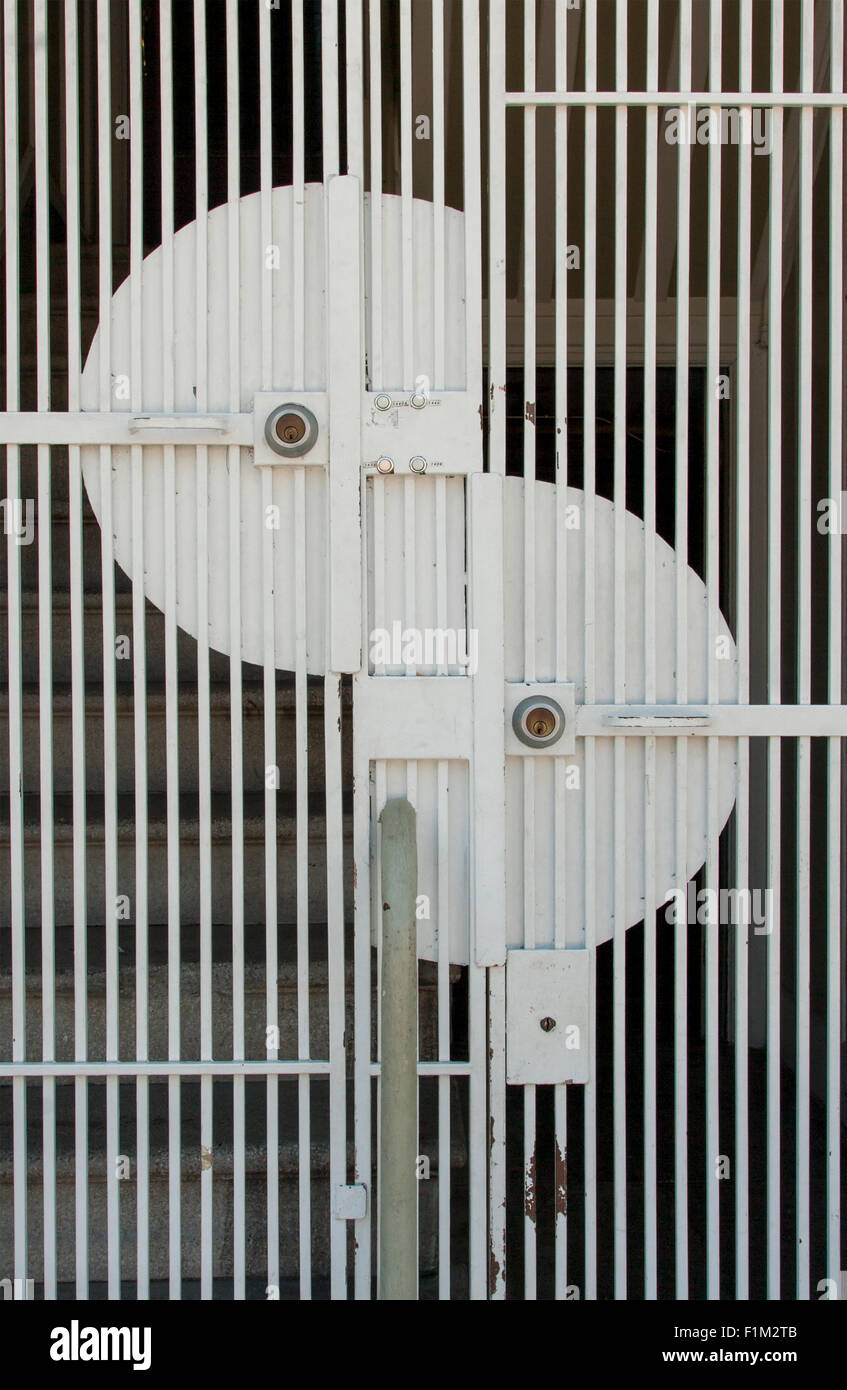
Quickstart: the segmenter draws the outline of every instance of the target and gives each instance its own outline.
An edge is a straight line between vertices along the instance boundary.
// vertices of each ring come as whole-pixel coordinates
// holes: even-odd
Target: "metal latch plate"
[[[508,951],[506,965],[506,1064],[508,1084],[531,1084],[586,1083],[589,1078],[589,951],[583,948],[554,950],[546,949]]]

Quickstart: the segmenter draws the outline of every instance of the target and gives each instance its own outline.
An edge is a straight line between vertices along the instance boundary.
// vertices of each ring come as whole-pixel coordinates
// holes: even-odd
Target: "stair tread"
[[[264,792],[243,792],[243,819],[246,838],[264,838],[265,802]],[[165,838],[167,829],[167,795],[163,792],[149,792],[147,800],[148,841]],[[57,793],[53,796],[54,841],[71,840],[73,828],[73,794]],[[200,830],[199,793],[187,791],[179,794],[179,827],[182,838],[193,829]],[[96,839],[93,831],[102,831],[105,819],[105,796],[101,793],[89,793],[86,798],[86,840]],[[220,828],[231,824],[232,796],[228,793],[220,791],[210,794],[212,836]],[[131,791],[117,795],[117,837],[135,831],[135,795]],[[296,797],[280,790],[277,794],[277,823],[289,832],[297,819]],[[308,821],[310,838],[324,838],[323,799],[310,788]],[[41,798],[37,792],[24,793],[24,830],[40,830]],[[10,824],[9,799],[0,796],[0,840]],[[351,812],[345,807],[344,818],[349,821]]]

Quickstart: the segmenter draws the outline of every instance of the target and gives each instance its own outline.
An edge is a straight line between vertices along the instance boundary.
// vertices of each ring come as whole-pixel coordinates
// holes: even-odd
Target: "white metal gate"
[[[125,1],[4,3],[5,401],[9,804],[1,976],[0,1259],[50,1299],[72,1285],[80,1297],[372,1297],[376,1286],[380,810],[405,795],[418,813],[419,1237],[421,1298],[836,1297],[842,1260],[843,694],[843,6],[840,0],[521,0]]]

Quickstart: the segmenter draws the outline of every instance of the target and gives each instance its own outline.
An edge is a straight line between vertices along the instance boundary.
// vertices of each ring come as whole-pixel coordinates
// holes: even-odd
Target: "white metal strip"
[[[679,704],[687,701],[688,638],[687,627],[688,487],[689,339],[691,156],[689,143],[680,141],[678,154],[676,306],[675,474],[675,549],[677,553],[675,619],[676,695]],[[675,927],[674,964],[674,1095],[675,1290],[677,1300],[689,1297],[688,1189],[687,923],[681,922]],[[687,746],[683,737],[676,740],[676,773],[675,796],[676,841],[675,854],[677,888],[685,889],[687,850]],[[679,86],[690,84],[692,60],[692,0],[681,0],[679,30]]]
[[[341,763],[341,677],[329,671],[324,682],[324,721],[326,812],[328,991],[329,998],[330,1108],[330,1190],[334,1191],[346,1182],[346,1107],[345,1042],[344,863]],[[332,1219],[330,1230],[331,1298],[340,1299],[347,1297],[346,1264],[346,1226],[340,1219]]]
[[[209,510],[208,506],[209,456],[207,446],[199,445],[196,454],[197,542],[197,599],[198,779],[200,920],[200,1056],[209,1060],[213,1053],[212,958],[211,747],[210,672],[208,634]],[[195,213],[196,319],[199,326],[206,323],[208,299],[208,166],[205,5],[194,0],[194,54],[195,92],[204,94],[203,100],[195,98]],[[200,1183],[201,1228],[200,1275],[202,1300],[212,1299],[214,1259],[214,1166],[201,1160]],[[200,1155],[213,1153],[213,1088],[211,1076],[201,1077]],[[208,338],[206,332],[197,331],[196,342],[197,409],[202,412],[208,405]]]
[[[362,381],[362,360],[356,336],[361,320],[361,291],[359,249],[361,236],[360,183],[350,175],[333,179],[328,188],[328,224],[327,291],[329,319],[327,377],[330,428],[328,565],[329,569],[329,624],[328,669],[337,672],[357,672],[361,663],[361,529],[359,503],[361,455],[360,428]]]
[[[592,4],[585,12],[585,85],[592,98],[585,108],[584,143],[584,312],[583,332],[584,356],[583,420],[584,554],[584,688],[586,702],[595,698],[595,623],[596,358],[597,251],[596,246],[597,196],[597,107],[592,96],[597,84],[597,10]],[[584,1211],[585,1243],[584,1270],[585,1299],[595,1300],[597,1296],[597,1094],[596,1071],[596,962],[594,948],[594,922],[597,884],[595,784],[596,754],[593,738],[587,736],[584,747],[584,828],[585,840],[584,885],[586,933],[584,946],[590,951],[589,1014],[590,1074],[584,1097],[585,1204]]]
[[[614,262],[614,444],[613,475],[614,524],[614,698],[622,703],[626,698],[626,433],[627,199],[628,143],[627,110],[620,105],[615,111],[615,171],[614,216],[616,228]],[[627,1298],[626,1013],[626,906],[627,841],[625,832],[626,794],[626,742],[618,739],[614,751],[614,863],[613,1026],[614,1297]],[[627,5],[616,6],[615,51],[616,86],[627,87]]]
[[[752,148],[742,140],[739,155],[737,302],[738,306],[738,349],[735,391],[736,508],[735,527],[736,571],[736,643],[739,656],[739,700],[749,701],[750,476],[750,444],[751,264],[750,241],[752,201]],[[749,928],[739,924],[734,940],[734,984],[735,1154],[735,1299],[742,1300],[749,1298],[749,1103],[748,1098]],[[736,800],[735,848],[735,885],[747,886],[749,878],[749,739],[738,740],[738,792]],[[753,32],[751,0],[743,0],[740,15],[739,56],[740,85],[746,89],[752,85]],[[742,111],[743,130],[751,129],[752,111],[749,107]]]
[[[827,992],[827,1183],[827,1276],[840,1280],[841,1256],[841,1165],[840,1158],[842,990],[841,859],[841,819],[842,747],[834,738],[828,745]],[[833,109],[830,116],[829,335],[829,494],[836,497],[843,486],[844,396],[842,353],[844,323],[842,217],[844,190],[843,152],[843,110]],[[842,557],[840,537],[834,529],[830,536],[828,605],[829,621],[829,668],[828,699],[835,702],[842,698],[841,665],[843,641]],[[844,37],[844,10],[840,0],[832,0],[830,18],[830,87],[843,89]]]
[[[10,867],[13,1058],[21,1062],[26,1055],[25,883],[23,858],[22,699],[21,558],[14,527],[6,527],[7,547],[9,702]],[[20,337],[19,225],[18,36],[15,0],[6,0],[4,11],[4,171],[5,175],[4,222],[6,303],[5,324],[6,368],[6,406],[9,410],[19,403]],[[20,1077],[13,1082],[13,1206],[14,1276],[24,1287],[28,1272],[27,1097],[25,1081]],[[8,498],[20,498],[20,455],[17,447],[6,448],[6,492]]]
[[[55,1059],[56,1030],[55,1009],[55,943],[52,674],[52,498],[50,449],[42,445],[37,450],[38,592],[40,828],[41,888],[41,982],[42,1054],[46,1061]],[[36,366],[37,405],[40,411],[50,410],[50,302],[47,83],[47,15],[44,0],[36,0],[33,11],[33,105],[35,148]],[[56,1092],[53,1078],[45,1078],[42,1084],[43,1287],[45,1300],[57,1298],[56,1208]]]
[[[646,116],[644,271],[644,550],[645,701],[653,701],[656,694],[656,465],[656,350],[658,226],[658,107],[648,106]],[[658,1273],[657,1192],[657,1012],[657,973],[656,918],[649,905],[656,902],[656,852],[655,799],[656,746],[652,736],[645,741],[644,812],[645,833],[644,846],[645,919],[644,982],[644,1294],[647,1301],[657,1298]],[[647,87],[658,87],[659,25],[658,0],[649,0],[647,16]]]
[[[503,641],[503,562],[502,481],[494,474],[474,474],[467,479],[469,571],[469,625],[476,630],[480,650],[488,654],[484,665],[473,679],[472,782],[471,802],[473,823],[471,832],[473,953],[477,965],[503,965],[506,957],[504,904],[505,800]]]
[[[241,456],[239,448],[227,448],[230,515],[229,591],[230,661],[230,733],[231,798],[233,1058],[238,1061],[245,1057],[244,825],[243,786],[243,696],[241,654]],[[226,93],[227,138],[228,265],[227,270],[229,331],[229,407],[236,410],[240,395],[240,226],[238,12],[236,0],[227,0],[226,17],[227,88]],[[235,1074],[233,1081],[233,1296],[238,1302],[246,1297],[246,1211],[245,1090],[243,1074]]]
[[[769,202],[768,349],[768,611],[768,696],[774,705],[781,700],[781,554],[782,520],[781,458],[783,214],[783,112],[775,107],[772,119]],[[771,735],[768,754],[768,873],[773,905],[773,924],[767,942],[767,1297],[774,1301],[781,1296],[781,1092],[780,963],[781,941],[780,902],[781,848],[781,742]],[[771,11],[771,86],[776,94],[783,89],[783,0],[774,0]]]
[[[83,1061],[87,1055],[87,888],[85,829],[86,816],[85,715],[85,685],[83,627],[82,477],[79,448],[69,448],[69,581],[70,587],[73,783],[73,870],[74,892],[73,919],[74,963],[74,1057]],[[81,365],[79,123],[77,14],[73,6],[65,6],[65,84],[67,248],[68,408],[78,409]],[[88,1091],[86,1079],[80,1076],[74,1082],[75,1224],[75,1288],[77,1299],[88,1297]]]
[[[266,1028],[272,1030],[267,1054],[272,1061],[279,1053],[274,1041],[279,1029],[278,1003],[277,816],[277,712],[275,634],[275,575],[276,529],[266,524],[274,504],[274,470],[264,468],[261,481],[262,549],[264,783],[265,929]],[[271,199],[272,169],[272,104],[270,11],[261,7],[259,15],[260,191],[260,245],[255,249],[265,267],[261,314],[262,346],[262,390],[269,390],[274,382],[272,305],[274,272],[270,270],[266,248],[274,241]],[[266,1191],[267,1287],[280,1288],[279,1214],[279,1087],[276,1078],[268,1076],[266,1087]]]
[[[106,1059],[115,1060],[119,1054],[119,972],[117,907],[118,871],[115,627],[111,449],[104,447],[100,449],[101,529],[101,570],[103,686],[106,995]],[[98,177],[98,281],[101,336],[99,398],[101,411],[111,408],[111,353],[110,306],[112,289],[111,74],[109,10],[105,0],[97,0],[97,32],[98,116],[97,125]],[[117,1079],[109,1076],[106,1082],[106,1163],[108,1274],[109,1298],[120,1298],[120,1194],[117,1175],[119,1128]]]
[[[489,302],[488,340],[489,378],[489,467],[492,472],[505,474],[506,382],[506,128],[505,105],[506,65],[506,0],[489,0],[489,112],[488,123],[489,186],[488,201],[489,272],[488,298]]]

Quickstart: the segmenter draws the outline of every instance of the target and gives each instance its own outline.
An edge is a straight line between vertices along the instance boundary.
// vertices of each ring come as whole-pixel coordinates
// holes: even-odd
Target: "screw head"
[[[556,1027],[556,1020],[550,1016],[546,1016],[540,1020],[540,1028],[546,1033],[553,1031]]]

